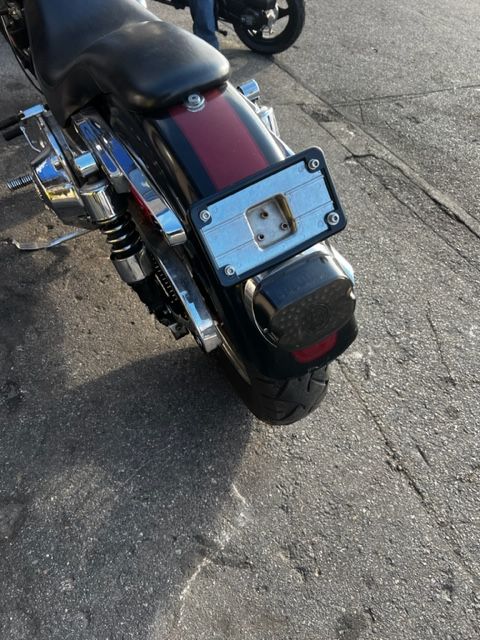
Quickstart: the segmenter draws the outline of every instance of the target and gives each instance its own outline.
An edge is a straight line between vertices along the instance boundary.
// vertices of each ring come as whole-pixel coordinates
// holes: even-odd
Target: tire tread
[[[316,410],[326,394],[328,386],[328,367],[315,369],[300,377],[279,380],[250,373],[250,384],[247,384],[234,368],[226,357],[221,357],[221,363],[230,381],[251,412],[261,420],[270,424],[279,425],[291,424],[304,418]]]

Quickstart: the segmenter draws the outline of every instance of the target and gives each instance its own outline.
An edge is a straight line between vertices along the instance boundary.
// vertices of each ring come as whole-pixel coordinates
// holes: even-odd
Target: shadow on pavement
[[[226,501],[232,502],[232,481],[248,440],[251,420],[215,365],[195,347],[163,352],[155,357],[133,361],[119,369],[94,375],[95,367],[89,368],[90,380],[72,389],[71,365],[55,296],[66,272],[70,272],[68,247],[28,260],[8,245],[0,245],[3,280],[0,284],[0,514],[0,637],[15,640],[47,640],[74,638],[147,638],[150,624],[177,615],[179,596],[205,550],[205,540],[215,530]],[[112,337],[105,348],[121,348],[121,342]],[[87,349],[88,359],[96,355],[93,342]],[[102,290],[87,295],[102,296]]]
[[[219,375],[195,348],[161,354],[159,358],[137,362],[62,395],[51,390],[36,411],[18,412],[21,426],[18,435],[28,439],[25,422],[33,434],[42,432],[34,450],[21,457],[23,445],[13,433],[5,438],[3,474],[14,466],[20,489],[3,504],[21,508],[21,523],[0,546],[0,572],[3,596],[1,608],[8,623],[1,637],[31,639],[95,637],[145,637],[153,616],[164,610],[166,616],[175,616],[176,596],[195,569],[201,544],[225,501],[229,499],[232,479],[249,435],[245,414]],[[9,410],[12,430],[15,410]]]
[[[93,340],[82,355],[92,362],[87,381],[72,389],[72,351],[76,338],[62,324],[69,280],[84,297],[83,309],[106,303],[105,322],[112,324],[117,303],[126,314],[124,289],[109,289],[108,305],[97,280],[95,264],[66,246],[44,254],[19,254],[7,241],[14,234],[24,239],[55,234],[46,226],[49,218],[29,219],[41,206],[30,189],[14,198],[1,195],[0,248],[0,488],[0,637],[12,640],[147,638],[151,624],[177,616],[179,597],[205,551],[206,540],[222,527],[222,508],[233,499],[231,486],[249,436],[251,420],[215,365],[195,348],[175,349],[147,359],[123,358],[129,364],[108,372]],[[29,157],[23,146],[2,147],[2,179],[24,172]],[[15,110],[29,103],[31,91],[21,79],[9,88],[8,109]],[[121,349],[121,342],[111,335],[102,348]],[[18,70],[9,59],[12,76],[18,81]],[[94,245],[86,250],[98,255]]]

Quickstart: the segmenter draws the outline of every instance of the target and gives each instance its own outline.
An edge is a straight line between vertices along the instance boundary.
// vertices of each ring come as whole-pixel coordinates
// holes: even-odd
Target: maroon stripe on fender
[[[220,190],[265,168],[270,164],[247,127],[238,114],[219,90],[215,89],[205,94],[206,105],[202,111],[190,112],[182,104],[169,109],[170,114],[202,164],[204,169],[216,188]]]

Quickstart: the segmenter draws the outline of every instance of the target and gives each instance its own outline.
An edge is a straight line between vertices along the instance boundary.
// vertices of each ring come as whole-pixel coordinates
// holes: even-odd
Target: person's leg
[[[190,9],[193,21],[193,30],[196,35],[203,39],[216,48],[219,49],[219,45],[215,30],[216,24],[214,12],[214,0],[190,0]]]

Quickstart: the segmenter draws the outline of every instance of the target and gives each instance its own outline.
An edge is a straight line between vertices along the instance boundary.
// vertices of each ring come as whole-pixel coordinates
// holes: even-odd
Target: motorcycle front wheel
[[[235,31],[240,40],[249,48],[254,51],[266,55],[270,55],[282,52],[291,47],[300,35],[303,29],[305,21],[305,0],[278,0],[277,4],[279,12],[278,18],[271,31],[267,29],[254,30],[240,23],[233,24]]]

